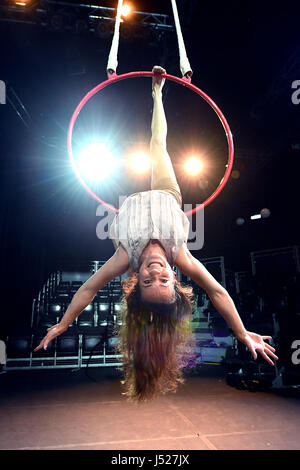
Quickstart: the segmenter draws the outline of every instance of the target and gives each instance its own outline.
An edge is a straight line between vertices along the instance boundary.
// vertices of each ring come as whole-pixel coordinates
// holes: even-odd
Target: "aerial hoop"
[[[110,74],[108,79],[99,84],[87,93],[77,106],[71,118],[69,125],[67,138],[68,154],[75,173],[80,182],[87,192],[98,202],[118,214],[119,210],[107,203],[96,195],[85,182],[82,178],[75,163],[72,148],[72,136],[75,123],[81,110],[88,101],[97,93],[111,84],[128,78],[149,77],[153,77],[155,73],[144,71],[121,74],[123,75]],[[226,184],[229,178],[233,164],[234,154],[234,148],[232,135],[228,124],[223,114],[219,108],[208,95],[207,95],[200,89],[191,83],[189,78],[184,77],[182,78],[167,74],[161,74],[162,77],[191,89],[194,92],[201,96],[214,110],[218,116],[224,128],[228,145],[228,160],[225,173],[219,185],[212,195],[197,207],[184,213],[188,216],[203,208],[212,202],[222,190]]]

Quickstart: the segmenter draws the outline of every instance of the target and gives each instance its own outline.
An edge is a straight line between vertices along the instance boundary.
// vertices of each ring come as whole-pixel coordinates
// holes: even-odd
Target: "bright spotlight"
[[[125,17],[127,17],[131,11],[131,7],[127,4],[123,5],[123,6],[121,10],[121,15]]]
[[[90,180],[95,182],[102,181],[108,177],[114,170],[116,165],[116,161],[109,149],[105,144],[101,143],[93,143],[87,147],[82,150],[78,157],[77,162],[78,167],[82,175]]]
[[[26,7],[29,6],[29,5],[34,3],[34,1],[30,0],[16,0],[12,3],[16,3],[14,4],[18,6],[22,6]]]
[[[185,163],[185,169],[187,173],[191,175],[195,175],[199,174],[203,167],[203,165],[201,161],[198,157],[191,157],[187,159]]]
[[[136,173],[142,174],[147,172],[150,166],[150,161],[149,156],[146,152],[142,151],[137,151],[139,152],[136,152],[131,156],[130,165],[133,171]]]
[[[252,220],[261,219],[261,214],[256,214],[254,215],[253,215],[249,218]]]

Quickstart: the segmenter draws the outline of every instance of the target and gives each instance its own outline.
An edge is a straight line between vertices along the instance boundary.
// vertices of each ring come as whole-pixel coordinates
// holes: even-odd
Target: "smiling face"
[[[138,275],[141,295],[141,299],[146,301],[166,303],[171,300],[174,294],[175,274],[167,260],[166,253],[160,244],[152,242],[144,250],[141,256],[141,262]]]

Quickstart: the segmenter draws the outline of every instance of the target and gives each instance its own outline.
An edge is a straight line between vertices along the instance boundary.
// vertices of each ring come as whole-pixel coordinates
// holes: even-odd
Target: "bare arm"
[[[274,366],[274,363],[270,357],[276,360],[279,358],[275,355],[275,349],[263,340],[273,338],[270,336],[262,336],[256,333],[247,331],[244,326],[240,317],[230,296],[224,287],[216,281],[210,273],[206,269],[203,264],[193,257],[185,244],[181,248],[175,262],[175,264],[181,272],[189,277],[207,292],[213,304],[231,328],[238,339],[247,346],[255,360],[257,359],[257,351],[270,365]]]
[[[234,332],[238,339],[244,338],[246,330],[231,298],[227,291],[209,272],[201,262],[192,256],[185,243],[181,248],[175,262],[175,264],[182,273],[192,279],[197,284],[206,291],[213,304]]]
[[[34,349],[34,353],[43,348],[46,349],[49,342],[66,331],[71,323],[75,320],[84,309],[93,299],[99,290],[114,278],[126,272],[129,266],[127,251],[120,245],[113,256],[92,276],[81,286],[75,294],[62,319],[58,324],[48,328],[47,335],[43,338],[38,346]]]
[[[127,271],[129,266],[128,257],[125,249],[120,245],[113,256],[92,276],[81,286],[75,294],[63,317],[60,322],[60,325],[67,328],[93,299],[99,290],[103,288],[106,284],[116,277],[119,276]]]

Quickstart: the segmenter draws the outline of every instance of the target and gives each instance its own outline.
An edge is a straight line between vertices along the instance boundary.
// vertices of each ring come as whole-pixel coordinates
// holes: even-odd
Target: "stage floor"
[[[300,408],[299,391],[285,391],[251,392],[233,388],[226,384],[224,370],[219,366],[203,366],[198,376],[186,377],[186,383],[180,386],[176,394],[161,396],[150,403],[137,405],[127,402],[125,397],[121,395],[120,378],[113,370],[89,369],[89,375],[98,382],[92,381],[83,370],[11,371],[0,375],[0,449],[99,450],[248,450],[300,450],[299,424],[300,420]]]

